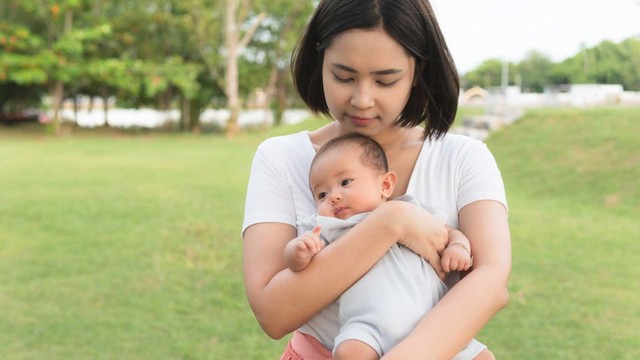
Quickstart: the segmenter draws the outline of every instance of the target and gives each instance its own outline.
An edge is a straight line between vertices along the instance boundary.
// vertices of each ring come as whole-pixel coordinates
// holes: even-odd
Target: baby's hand
[[[442,255],[441,262],[442,267],[445,272],[448,273],[452,271],[465,271],[469,269],[472,265],[472,258],[468,248],[461,243],[453,242],[444,250]]]
[[[317,225],[309,232],[305,233],[297,239],[294,252],[295,256],[298,260],[304,260],[308,259],[312,257],[321,250],[324,246],[324,242],[320,239],[320,235],[321,227]]]

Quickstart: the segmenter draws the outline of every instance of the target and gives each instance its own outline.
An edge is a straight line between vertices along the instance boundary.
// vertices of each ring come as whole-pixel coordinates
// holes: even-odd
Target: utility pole
[[[502,79],[501,83],[503,92],[506,97],[509,77],[509,66],[508,61],[504,60],[502,64]]]

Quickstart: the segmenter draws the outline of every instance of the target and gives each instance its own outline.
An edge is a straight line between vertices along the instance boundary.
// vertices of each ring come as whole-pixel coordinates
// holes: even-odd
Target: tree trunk
[[[53,116],[54,132],[56,134],[61,134],[62,127],[61,122],[60,115],[60,111],[62,103],[64,90],[64,85],[62,81],[59,80],[55,82],[52,92],[53,105],[52,103]]]
[[[285,69],[278,69],[277,96],[277,108],[275,112],[274,119],[275,125],[278,126],[282,124],[283,120],[283,115],[288,106],[287,101],[287,88],[286,77],[287,73]]]
[[[78,96],[77,91],[74,91],[74,93],[72,97],[73,101],[74,120],[74,127],[77,127],[78,125],[78,110],[79,112],[78,105]]]
[[[54,128],[55,134],[61,134],[62,126],[59,112],[62,105],[64,94],[64,83],[60,80],[56,80],[54,85],[53,94],[53,116]],[[66,10],[63,32],[67,33],[71,31],[73,26],[73,10]],[[50,24],[49,33],[49,37],[50,43],[52,43],[54,34],[53,29]]]
[[[237,19],[239,4],[239,0],[226,0],[225,33],[225,38],[227,54],[227,60],[225,78],[225,94],[227,98],[227,105],[230,112],[226,130],[227,136],[235,136],[239,131],[238,119],[241,108],[241,104],[238,83],[238,56],[241,50],[247,45],[263,19],[267,16],[263,13],[256,17],[251,27],[247,30],[242,38],[239,26],[244,20],[243,18]],[[247,11],[242,11],[243,15]]]
[[[189,102],[190,108],[189,113],[190,111],[190,126],[192,134],[201,134],[202,129],[201,128],[200,116],[202,108],[199,105],[197,101],[190,100]]]
[[[238,118],[240,110],[240,102],[238,90],[238,64],[237,57],[239,42],[239,33],[236,22],[236,15],[239,5],[238,0],[227,0],[227,7],[225,23],[225,34],[227,49],[227,60],[225,78],[225,93],[227,97],[227,104],[230,115],[227,122],[226,132],[228,136],[233,136],[237,134],[238,130]]]
[[[188,99],[183,95],[182,97],[181,106],[181,111],[180,130],[181,132],[185,132],[188,128],[190,131],[191,115],[191,101]]]
[[[109,95],[105,89],[101,90],[101,96],[103,103],[104,124],[105,127],[110,127],[110,125],[108,119],[108,107],[109,107],[108,103],[108,99]]]
[[[270,116],[272,113],[272,106],[271,106],[274,93],[275,93],[278,79],[278,71],[277,64],[274,64],[271,69],[268,83],[265,92],[266,97],[265,98],[263,106],[262,106],[264,114],[263,126],[266,130],[270,126],[269,121],[271,119],[275,121],[275,118]]]

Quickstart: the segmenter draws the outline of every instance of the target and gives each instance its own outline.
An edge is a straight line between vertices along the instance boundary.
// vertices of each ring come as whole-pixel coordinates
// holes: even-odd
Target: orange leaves
[[[56,4],[55,4],[50,7],[51,13],[54,18],[57,17],[60,11],[60,6]]]

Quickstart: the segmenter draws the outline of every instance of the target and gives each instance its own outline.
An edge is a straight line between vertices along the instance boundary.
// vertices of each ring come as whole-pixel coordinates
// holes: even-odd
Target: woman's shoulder
[[[310,150],[314,150],[310,140],[308,131],[301,131],[301,132],[285,135],[271,137],[264,140],[258,147],[257,153],[268,153],[283,154],[291,156],[298,154],[305,154]]]
[[[309,131],[304,130],[296,133],[271,137],[264,140],[260,145],[260,147],[277,148],[285,148],[293,146],[302,146],[310,142],[309,135]]]
[[[443,136],[434,140],[426,139],[423,147],[423,151],[442,156],[464,156],[487,147],[483,142],[465,135],[448,133]]]
[[[438,144],[441,146],[454,148],[461,147],[466,147],[483,146],[483,141],[465,135],[453,133],[448,133],[439,139],[434,141],[434,144]]]
[[[266,139],[259,145],[254,157],[254,164],[264,164],[270,168],[277,169],[281,172],[302,172],[306,174],[308,171],[309,164],[315,154],[315,150],[310,140],[308,130],[288,135],[277,136]]]

